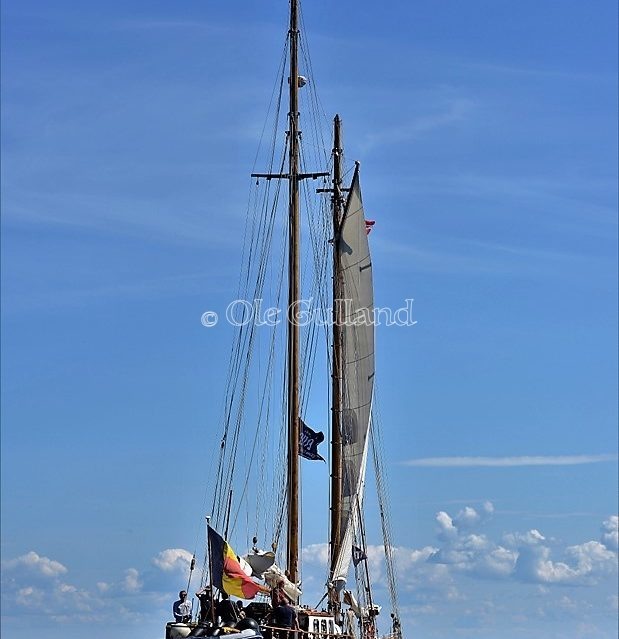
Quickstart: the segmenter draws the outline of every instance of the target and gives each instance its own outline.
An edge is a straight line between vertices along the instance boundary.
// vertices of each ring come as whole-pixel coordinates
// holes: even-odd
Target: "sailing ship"
[[[289,26],[275,94],[274,125],[285,123],[284,149],[278,157],[274,133],[267,171],[250,173],[258,191],[248,215],[239,299],[264,300],[266,288],[275,302],[280,301],[287,283],[285,320],[272,322],[273,333],[260,346],[254,303],[241,302],[236,334],[232,348],[223,411],[223,434],[212,460],[212,506],[209,513],[202,574],[197,591],[201,606],[190,618],[167,624],[166,638],[228,635],[231,639],[282,636],[273,617],[274,608],[283,601],[295,608],[298,621],[298,639],[379,638],[379,606],[373,599],[368,562],[363,499],[368,461],[372,457],[379,491],[379,513],[392,611],[386,622],[392,639],[401,639],[393,556],[379,447],[375,441],[372,408],[374,392],[374,341],[372,264],[368,236],[373,223],[365,218],[360,185],[360,165],[356,162],[351,175],[346,170],[339,115],[333,119],[333,149],[317,159],[323,166],[307,168],[302,142],[300,92],[309,85],[308,108],[318,107],[308,54],[302,38],[299,0],[290,0]],[[306,301],[328,311],[328,321],[323,321],[326,333],[326,380],[329,429],[328,478],[321,465],[329,498],[329,537],[327,569],[320,601],[313,607],[304,602],[301,558],[302,504],[301,458],[325,461],[317,448],[324,435],[308,426],[309,390],[314,371],[320,322],[301,321],[308,316]],[[302,231],[310,236],[313,252],[312,297],[302,297]],[[218,623],[218,600],[231,594],[246,600],[241,621]],[[238,557],[226,539],[240,539],[241,505],[253,505],[254,518],[245,517],[246,535],[251,531],[251,550],[243,557]],[[273,248],[278,202],[285,211],[280,231],[284,251]],[[320,200],[319,212],[302,221],[301,202],[307,203],[312,195]],[[283,327],[285,336],[281,341],[285,354],[278,363],[276,330]],[[268,360],[255,376],[251,373],[257,352]],[[256,395],[258,407],[250,418],[246,416],[250,394]],[[195,565],[195,553],[186,590],[190,591]],[[248,423],[254,425],[254,434],[242,439]],[[287,92],[288,115],[279,108]],[[267,506],[268,488],[277,503]],[[269,266],[269,257],[280,263],[281,268]],[[276,388],[280,363],[282,388]],[[349,585],[349,573],[354,570],[354,586]],[[282,194],[281,184],[287,184],[287,198]]]

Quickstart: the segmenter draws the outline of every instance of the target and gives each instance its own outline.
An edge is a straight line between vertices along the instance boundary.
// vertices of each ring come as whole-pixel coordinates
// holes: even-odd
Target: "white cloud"
[[[487,580],[497,581],[496,588],[517,588],[518,582],[534,583],[541,589],[539,611],[522,609],[513,613],[514,620],[521,612],[528,618],[538,616],[551,620],[553,607],[564,615],[578,618],[578,610],[588,610],[587,598],[556,586],[585,586],[590,594],[596,584],[607,584],[616,570],[617,553],[612,550],[618,517],[608,517],[602,524],[602,538],[567,547],[534,527],[524,532],[509,532],[495,538],[484,525],[495,510],[490,501],[473,507],[463,503],[455,516],[444,510],[436,513],[436,543],[416,548],[399,546],[392,549],[402,607],[427,618],[444,614],[447,606],[455,606],[463,617],[469,608],[479,619],[494,618],[499,614],[492,606],[499,600],[490,598],[486,609],[475,598]],[[4,606],[45,619],[49,623],[105,623],[112,619],[124,619],[134,624],[145,608],[168,610],[169,595],[157,589],[186,569],[192,555],[184,549],[167,549],[160,552],[151,562],[157,570],[143,572],[139,566],[129,568],[115,581],[97,581],[88,590],[63,580],[67,569],[61,563],[31,552],[5,563],[9,569],[3,589]],[[321,597],[328,557],[328,544],[310,544],[302,550],[306,591]],[[372,582],[377,589],[378,602],[386,603],[388,586],[383,546],[368,544],[366,549]],[[606,612],[615,601],[607,590],[599,596]]]
[[[503,538],[506,544],[512,547],[518,547],[523,545],[532,546],[537,545],[546,540],[546,539],[536,528],[523,533],[518,532],[505,534]]]
[[[417,549],[413,550],[404,548],[398,548],[394,549],[394,555],[397,559],[398,566],[403,570],[407,570],[410,568],[416,569],[416,565],[425,562],[438,551],[437,547],[427,546],[421,549]]]
[[[474,534],[463,535],[458,532],[458,536],[449,539],[443,548],[439,549],[428,560],[432,562],[449,565],[452,570],[482,577],[491,578],[506,578],[512,573],[518,553],[498,545],[488,539],[486,535]]]
[[[479,551],[487,549],[489,547],[490,543],[485,535],[470,534],[462,538],[462,546],[468,550],[475,551]]]
[[[523,533],[517,532],[504,533],[501,545],[493,541],[484,534],[466,532],[471,527],[481,526],[494,509],[489,501],[479,512],[470,506],[466,506],[453,518],[445,511],[437,512],[436,519],[438,524],[437,537],[442,544],[426,557],[426,563],[445,565],[452,572],[485,578],[523,581],[541,584],[592,585],[616,571],[617,553],[598,541],[589,541],[563,549],[562,556],[555,559],[550,550],[559,546],[558,542],[548,538],[537,529],[531,529]],[[616,519],[611,517],[602,524],[603,538],[611,547],[614,542]]]
[[[445,511],[437,512],[436,519],[438,524],[437,537],[443,544],[438,548],[431,548],[425,559],[428,564],[442,565],[453,571],[486,578],[507,578],[512,574],[518,554],[515,550],[495,544],[484,534],[465,532],[470,528],[481,525],[494,513],[494,505],[487,500],[479,510],[466,506],[453,518]]]
[[[77,592],[77,588],[76,587],[69,584],[61,583],[58,587],[59,592],[64,594],[69,593],[73,593]]]
[[[479,523],[481,519],[480,514],[473,508],[467,505],[464,509],[459,512],[457,516],[453,520],[456,527],[460,528],[467,527],[472,527]]]
[[[303,561],[317,565],[321,567],[326,567],[328,563],[329,553],[329,545],[325,542],[320,544],[312,544],[307,546],[302,549],[302,557]]]
[[[32,586],[27,586],[17,590],[15,598],[15,602],[20,606],[33,608],[31,607],[39,606],[44,597],[43,591]]]
[[[582,544],[569,547],[565,550],[565,561],[553,561],[551,557],[551,549],[543,543],[546,539],[539,532],[534,530],[524,535],[510,535],[512,541],[519,542],[518,555],[515,567],[514,573],[517,578],[527,581],[550,584],[579,585],[592,585],[605,575],[610,574],[616,570],[617,560],[617,554],[609,550],[598,541],[590,541]]]
[[[14,616],[35,618],[45,624],[98,624],[102,627],[119,620],[133,624],[151,617],[153,613],[164,618],[168,611],[171,595],[168,591],[171,582],[175,583],[172,591],[178,586],[174,571],[190,559],[190,554],[178,549],[169,549],[157,555],[158,566],[163,572],[152,569],[144,572],[137,567],[127,568],[116,581],[100,580],[87,587],[66,581],[64,577],[69,569],[57,561],[31,552],[3,563],[1,596],[3,610],[11,610]],[[168,575],[166,580],[162,575]]]
[[[128,593],[135,593],[139,592],[142,588],[143,584],[140,578],[138,570],[134,568],[130,568],[125,571],[125,576],[122,585],[123,589]]]
[[[419,549],[403,547],[393,547],[391,552],[396,569],[398,581],[403,591],[414,592],[416,597],[422,597],[426,603],[433,601],[456,600],[461,597],[454,584],[447,566],[427,561],[439,548],[432,546],[427,546]],[[325,572],[328,562],[328,543],[306,545],[302,550],[302,555],[304,570],[303,580],[305,585],[319,583],[321,589],[325,578]],[[371,580],[375,587],[388,588],[384,559],[385,550],[383,545],[368,544],[365,548]],[[306,594],[310,591],[306,587]]]
[[[608,573],[612,573],[617,568],[617,553],[609,550],[602,544],[597,541],[590,541],[582,544],[569,547],[566,550],[566,555],[576,562],[576,569],[579,575],[583,576],[587,576],[593,573],[601,574]]]
[[[152,561],[154,565],[165,572],[176,572],[187,573],[193,556],[189,551],[179,548],[175,548],[173,549],[166,549],[160,552]]]
[[[486,457],[442,457],[422,458],[405,461],[402,465],[417,467],[509,467],[532,466],[553,466],[576,465],[617,461],[617,455],[602,454],[602,455],[543,456]]]
[[[457,567],[460,569],[464,569],[471,559],[470,553],[459,549],[442,548],[432,555],[432,557],[428,560],[434,563],[452,565]]]
[[[435,518],[438,524],[438,535],[439,539],[444,540],[453,539],[457,537],[458,533],[457,529],[454,525],[452,519],[444,510],[437,513]]]
[[[413,594],[416,600],[428,605],[434,601],[457,600],[461,596],[456,587],[447,565],[432,562],[432,558],[440,549],[430,545],[420,549],[412,549],[401,547],[395,548],[393,554],[399,581],[403,590]]]
[[[514,575],[521,580],[526,581],[549,584],[556,583],[573,583],[577,578],[577,572],[562,562],[554,562],[550,560],[550,549],[542,545],[524,545],[519,551],[515,566]]]
[[[67,568],[59,562],[39,555],[32,550],[24,555],[8,561],[4,562],[4,568],[11,570],[17,568],[25,568],[32,573],[47,577],[55,577],[67,573]]]
[[[92,613],[101,606],[101,602],[87,591],[80,589],[73,585],[64,583],[60,583],[56,586],[54,594],[56,598],[65,608],[70,613],[85,614]]]
[[[483,554],[478,557],[475,567],[475,571],[477,575],[488,577],[505,578],[512,575],[518,555],[515,551],[507,549],[499,545],[486,554]]]
[[[31,551],[26,554],[3,563],[4,567],[2,590],[3,606],[12,608],[23,609],[26,614],[42,616],[59,621],[75,620],[92,621],[96,616],[96,612],[101,606],[101,602],[87,591],[60,579],[69,571],[64,565],[57,561]]]
[[[610,550],[615,550],[616,552],[619,548],[619,516],[615,515],[610,517],[602,523],[602,532],[601,541],[603,545]]]
[[[494,507],[491,501],[485,501],[482,505],[481,509],[477,510],[470,506],[465,506],[453,519],[454,524],[458,530],[473,528],[488,520],[494,514]]]

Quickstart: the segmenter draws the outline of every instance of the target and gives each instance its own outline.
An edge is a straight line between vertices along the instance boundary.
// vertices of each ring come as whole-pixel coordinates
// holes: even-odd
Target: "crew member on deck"
[[[196,592],[196,596],[200,603],[200,609],[199,620],[200,624],[204,624],[211,620],[211,605],[212,595],[210,586],[206,586]]]
[[[192,601],[187,599],[187,593],[184,589],[179,592],[179,600],[173,603],[173,612],[176,622],[182,623],[186,623],[191,620],[192,606]]]
[[[291,604],[289,599],[286,597],[274,608],[273,615],[273,625],[278,628],[286,629],[286,632],[274,633],[274,637],[279,637],[279,639],[292,639],[296,634],[294,631],[298,630],[298,622],[296,610]]]
[[[227,625],[237,622],[239,618],[238,610],[235,604],[229,599],[229,595],[225,592],[222,592],[221,596],[222,598],[217,605],[216,612],[222,624]]]

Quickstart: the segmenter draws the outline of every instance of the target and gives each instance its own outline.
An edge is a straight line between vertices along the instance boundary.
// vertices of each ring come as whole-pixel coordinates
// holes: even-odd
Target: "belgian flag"
[[[243,570],[233,549],[214,529],[208,526],[208,534],[211,556],[212,575],[211,579],[214,586],[230,595],[245,599],[253,599],[259,591],[268,593],[269,589],[253,581]]]

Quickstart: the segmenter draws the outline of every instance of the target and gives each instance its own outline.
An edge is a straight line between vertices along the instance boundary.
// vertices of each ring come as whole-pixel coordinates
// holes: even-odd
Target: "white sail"
[[[367,457],[374,373],[374,344],[372,268],[357,167],[345,207],[337,249],[341,265],[342,281],[342,297],[341,308],[343,359],[343,383],[341,425],[342,435],[342,500],[339,554],[336,558],[332,579],[336,588],[341,589],[345,583],[352,555],[353,538],[362,501]]]

